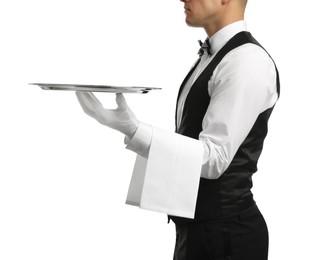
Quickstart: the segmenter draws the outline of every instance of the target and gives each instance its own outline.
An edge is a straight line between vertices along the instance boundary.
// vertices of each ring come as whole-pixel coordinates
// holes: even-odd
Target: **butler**
[[[258,208],[251,192],[252,176],[257,170],[257,164],[268,129],[267,124],[278,97],[280,89],[278,71],[271,57],[247,30],[244,15],[247,0],[183,0],[187,25],[201,27],[206,31],[207,39],[200,43],[199,58],[184,80],[179,91],[176,106],[176,133],[172,133],[138,121],[133,113],[127,105],[123,95],[117,94],[118,109],[113,110],[105,109],[92,93],[77,93],[79,101],[86,113],[95,118],[101,123],[124,133],[127,148],[138,154],[127,199],[127,203],[168,214],[176,225],[176,243],[174,255],[175,260],[231,259],[236,260],[266,260],[268,256],[268,230],[264,219]]]

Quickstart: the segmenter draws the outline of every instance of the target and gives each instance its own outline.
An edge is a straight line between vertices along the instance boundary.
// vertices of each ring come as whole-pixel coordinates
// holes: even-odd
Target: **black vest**
[[[251,130],[246,138],[240,146],[226,171],[219,178],[214,180],[201,178],[199,188],[194,220],[179,217],[169,216],[175,223],[216,219],[229,217],[242,211],[255,204],[251,191],[252,185],[252,176],[257,170],[257,162],[263,147],[263,143],[268,131],[267,123],[273,109],[273,106],[259,115]],[[249,32],[240,32],[230,39],[222,49],[217,54],[196,80],[189,92],[185,102],[180,126],[175,130],[178,133],[198,140],[199,135],[202,130],[202,122],[210,101],[210,97],[208,93],[208,82],[216,67],[227,53],[236,48],[244,44],[251,43],[262,47],[252,36]],[[179,98],[181,91],[197,65],[196,64],[184,80],[181,86],[178,97]],[[279,75],[276,67],[277,79],[277,90],[279,95],[280,91]]]

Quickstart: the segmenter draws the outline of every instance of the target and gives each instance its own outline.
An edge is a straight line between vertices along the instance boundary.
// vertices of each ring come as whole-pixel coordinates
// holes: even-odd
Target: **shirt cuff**
[[[137,130],[131,140],[127,137],[125,137],[124,143],[127,145],[126,148],[132,151],[145,158],[147,158],[149,153],[153,132],[153,127],[150,125],[146,124],[140,121]]]

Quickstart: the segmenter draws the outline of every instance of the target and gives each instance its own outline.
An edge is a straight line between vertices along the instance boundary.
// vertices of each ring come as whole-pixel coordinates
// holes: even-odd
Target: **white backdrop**
[[[126,99],[140,120],[174,131],[175,101],[179,85],[195,59],[198,48],[197,40],[206,38],[203,30],[186,27],[184,21],[183,4],[178,1],[126,0],[117,1],[105,0],[28,0],[2,0],[0,4],[0,174],[0,260],[41,259],[77,260],[92,259],[149,259],[156,260],[171,259],[175,240],[174,224],[167,225],[166,216],[125,205],[126,194],[135,157],[132,152],[125,150],[123,136],[102,126],[84,114],[72,92],[44,91],[35,86],[28,86],[28,82],[52,82],[133,85],[161,87],[162,91],[141,95],[127,94]],[[305,3],[294,1],[257,0],[249,2],[246,18],[249,29],[271,54],[276,61],[281,75],[282,95],[270,121],[270,130],[254,181],[254,190],[255,197],[267,221],[270,232],[270,260],[281,259],[319,259],[317,247],[317,236],[319,231],[317,206],[318,191],[317,184],[319,171],[317,167],[318,131],[318,94],[317,65],[318,59],[315,0]],[[106,107],[114,107],[113,94],[98,94]]]

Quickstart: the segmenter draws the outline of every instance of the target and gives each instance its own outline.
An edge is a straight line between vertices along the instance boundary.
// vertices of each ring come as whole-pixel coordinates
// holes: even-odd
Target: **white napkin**
[[[139,206],[140,208],[164,213],[171,215],[189,218],[194,218],[197,197],[200,178],[202,165],[203,147],[200,141],[194,139],[153,127],[153,135],[148,160],[138,155],[136,160],[127,197],[126,203],[132,205]]]

